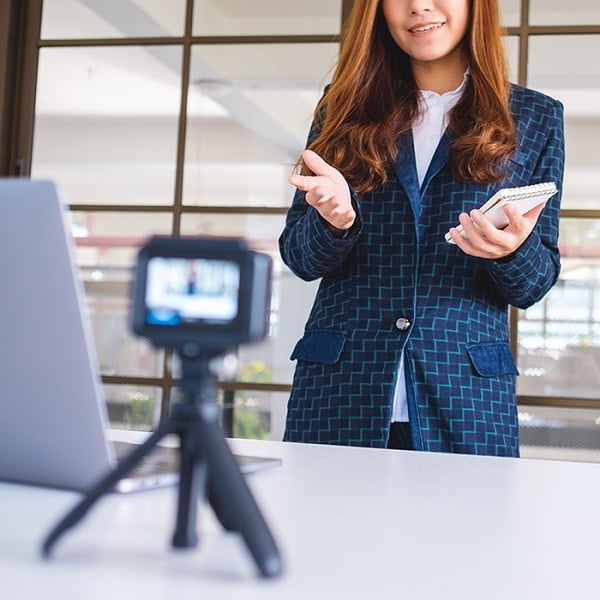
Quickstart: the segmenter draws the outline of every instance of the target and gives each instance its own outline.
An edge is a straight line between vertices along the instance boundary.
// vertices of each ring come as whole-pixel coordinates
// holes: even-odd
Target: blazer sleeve
[[[305,193],[297,188],[294,195],[292,204],[287,213],[285,227],[279,239],[279,248],[283,262],[300,278],[307,281],[311,281],[332,273],[342,268],[345,262],[359,238],[361,227],[360,206],[357,194],[350,188],[352,202],[356,215],[355,222],[343,238],[335,237],[328,228],[326,222],[319,214],[317,210],[306,202]],[[317,135],[317,130],[313,122],[308,138],[307,147]]]
[[[306,202],[304,192],[297,190],[294,196],[293,203],[287,214],[285,227],[279,239],[280,254],[285,264],[299,277],[307,281],[311,281],[332,273],[342,268],[347,258],[352,251],[359,237],[361,229],[360,208],[355,194],[351,191],[353,205],[357,216],[355,222],[344,237],[340,238],[334,236],[328,228],[325,221],[319,214],[317,210]]]
[[[564,136],[563,105],[554,99],[546,117],[538,122],[536,126],[547,132],[544,145],[537,162],[530,183],[553,181],[557,184],[558,191],[546,204],[532,233],[508,260],[486,260],[486,267],[498,290],[508,303],[518,308],[526,309],[541,299],[557,281],[560,271],[560,255],[558,244],[560,205],[564,172]]]

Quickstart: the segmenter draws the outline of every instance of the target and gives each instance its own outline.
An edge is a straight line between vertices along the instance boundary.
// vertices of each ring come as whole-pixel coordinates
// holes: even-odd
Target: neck
[[[460,85],[463,79],[467,66],[466,62],[462,56],[454,55],[435,61],[412,61],[412,69],[415,80],[419,89],[423,90],[432,91],[441,94],[454,90]]]

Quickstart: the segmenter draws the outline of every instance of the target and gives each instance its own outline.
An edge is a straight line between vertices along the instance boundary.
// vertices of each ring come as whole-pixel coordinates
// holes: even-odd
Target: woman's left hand
[[[545,203],[538,206],[522,216],[516,206],[507,203],[503,208],[510,222],[504,229],[498,229],[478,210],[473,210],[469,213],[460,213],[459,221],[463,229],[462,233],[455,228],[451,228],[449,233],[452,239],[466,254],[482,258],[493,259],[499,259],[507,256],[516,251],[531,233],[544,207]]]

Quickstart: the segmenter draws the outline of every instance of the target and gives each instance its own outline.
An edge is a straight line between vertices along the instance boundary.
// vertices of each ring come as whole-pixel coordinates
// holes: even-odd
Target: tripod
[[[240,532],[262,576],[272,578],[282,573],[282,563],[279,552],[266,523],[228,446],[218,421],[219,411],[217,403],[216,379],[209,366],[211,356],[201,351],[197,344],[188,344],[179,351],[182,367],[182,402],[175,404],[167,420],[147,440],[124,459],[122,463],[100,480],[66,516],[50,532],[43,543],[42,552],[46,558],[50,555],[53,545],[64,532],[78,523],[101,496],[107,492],[167,435],[174,433],[179,437],[180,464],[177,514],[172,546],[178,548],[191,548],[197,545],[196,521],[198,497],[205,494],[219,521],[226,530]]]

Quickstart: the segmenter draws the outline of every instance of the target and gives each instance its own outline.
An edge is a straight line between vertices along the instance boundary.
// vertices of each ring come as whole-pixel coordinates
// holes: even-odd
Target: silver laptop
[[[67,226],[67,213],[52,182],[9,178],[0,180],[0,399],[0,479],[45,486],[84,491],[115,466],[117,458],[116,448],[107,437],[108,417],[90,325],[84,303],[83,290],[75,260],[73,238]],[[147,456],[149,462],[116,486],[116,491],[125,492],[173,484],[177,482],[178,452],[171,448],[161,448]],[[239,456],[238,462],[245,473],[280,464],[278,459]],[[120,445],[120,453],[130,450]]]

